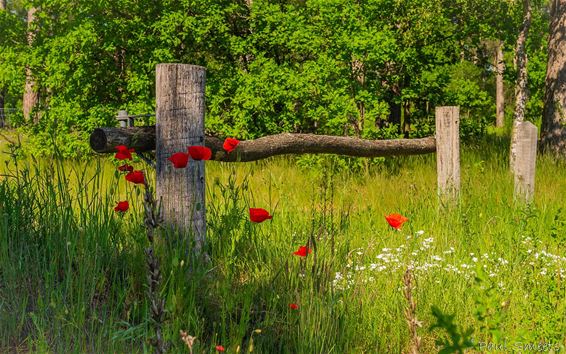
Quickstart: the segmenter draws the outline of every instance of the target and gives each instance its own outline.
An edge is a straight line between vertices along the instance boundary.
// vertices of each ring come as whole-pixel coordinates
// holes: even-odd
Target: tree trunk
[[[4,128],[7,124],[7,115],[5,111],[4,110],[4,100],[5,102],[4,95],[4,90],[2,89],[0,89],[0,128]]]
[[[498,40],[496,44],[495,66],[496,70],[496,127],[504,127],[504,86],[503,75],[505,68],[503,53],[503,45],[502,41]]]
[[[546,76],[546,82],[543,117],[541,133],[542,147],[543,151],[550,152],[566,158],[566,130],[564,126],[566,123],[566,115],[564,111],[566,103],[566,67],[564,63],[566,62],[566,42],[564,39],[564,34],[566,30],[566,0],[550,0],[550,27],[548,45],[548,62]]]
[[[405,139],[409,138],[410,132],[411,123],[410,114],[410,102],[404,102],[403,105],[403,134]]]
[[[517,39],[516,58],[518,76],[516,86],[516,98],[513,126],[511,141],[510,156],[510,167],[513,171],[517,152],[517,128],[524,120],[526,103],[528,98],[527,85],[527,62],[528,60],[525,46],[531,21],[531,6],[529,0],[524,0],[524,9],[525,13],[522,28]]]
[[[352,58],[351,63],[351,71],[353,77],[362,89],[364,89],[366,80],[365,77],[365,66],[363,62],[359,60]],[[353,122],[354,128],[356,132],[356,137],[361,138],[363,132],[365,121],[365,103],[362,101],[358,101],[356,104],[358,109],[359,119]],[[356,99],[356,95],[357,91],[356,88],[352,83],[353,98]]]
[[[5,91],[4,87],[0,87],[0,114],[3,114],[3,117],[4,117],[5,117],[4,110],[5,95]],[[0,11],[5,11],[6,9],[6,0],[0,0]],[[5,119],[3,118],[0,124],[4,125],[3,123]]]
[[[39,95],[37,91],[36,83],[33,77],[33,74],[28,64],[26,67],[26,77],[24,94],[23,99],[23,111],[24,119],[28,119],[39,101]],[[33,7],[28,10],[27,17],[28,31],[27,35],[28,45],[31,50],[35,36],[35,32],[31,29],[31,25],[35,19],[36,8]],[[36,114],[33,118],[34,123],[37,123],[38,115]]]

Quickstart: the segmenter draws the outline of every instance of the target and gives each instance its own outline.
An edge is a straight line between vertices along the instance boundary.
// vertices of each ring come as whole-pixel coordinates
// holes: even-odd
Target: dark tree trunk
[[[405,102],[403,105],[403,134],[405,138],[409,138],[411,125],[410,106],[410,102]]]
[[[393,102],[389,102],[390,109],[389,120],[390,124],[395,124],[399,126],[400,126],[401,122],[401,118],[402,114],[401,115],[402,109],[401,104]]]
[[[544,151],[553,153],[562,157],[566,157],[566,131],[565,127],[566,121],[566,37],[566,0],[550,0],[550,27],[548,45],[548,62],[546,76],[546,82],[543,117],[541,132],[541,146]]]

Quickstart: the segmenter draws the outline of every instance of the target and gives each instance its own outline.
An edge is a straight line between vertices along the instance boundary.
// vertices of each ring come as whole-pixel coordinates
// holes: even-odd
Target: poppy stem
[[[165,300],[160,297],[159,290],[162,277],[160,270],[160,266],[158,258],[155,254],[154,249],[155,231],[160,223],[157,204],[146,178],[143,184],[145,188],[144,199],[144,213],[145,211],[144,223],[146,227],[146,234],[150,245],[145,250],[146,258],[146,262],[148,269],[148,274],[147,278],[149,283],[148,294],[155,333],[155,337],[152,341],[152,344],[155,348],[155,352],[160,354],[166,352],[167,344],[163,338],[162,327],[165,317]]]

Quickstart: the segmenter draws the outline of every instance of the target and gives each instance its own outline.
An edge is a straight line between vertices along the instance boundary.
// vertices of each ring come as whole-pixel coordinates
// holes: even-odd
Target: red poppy
[[[290,305],[289,303],[289,308],[292,310],[296,310],[300,307],[295,303],[291,303]]]
[[[240,141],[234,138],[226,138],[223,145],[224,150],[228,153],[232,152],[237,146],[238,145]]]
[[[133,166],[126,164],[123,165],[118,167],[118,170],[122,172],[132,172],[134,170]]]
[[[187,153],[181,152],[177,152],[172,155],[167,159],[172,162],[175,168],[183,168],[187,166],[189,158],[189,154]]]
[[[306,257],[307,255],[312,253],[312,249],[306,246],[300,246],[298,250],[292,253],[295,255],[302,257]]]
[[[129,206],[129,205],[128,201],[119,201],[114,209],[117,212],[124,212],[128,210]]]
[[[384,217],[388,220],[387,221],[391,227],[397,230],[400,230],[403,224],[408,221],[408,218],[396,213],[394,213]]]
[[[135,184],[143,184],[145,181],[144,175],[143,171],[137,170],[136,171],[130,172],[125,176],[125,178],[126,180]]]
[[[215,347],[216,351],[220,352],[224,352],[225,350],[225,349],[222,345],[218,345]]]
[[[260,223],[268,219],[272,219],[272,217],[267,210],[260,208],[251,208],[249,209],[250,219],[251,221],[256,223]]]
[[[210,148],[203,146],[188,146],[188,151],[191,157],[195,160],[209,160],[212,156],[212,152]]]
[[[124,145],[119,145],[115,147],[118,152],[115,154],[115,158],[119,160],[123,160],[127,159],[132,160],[132,156],[131,153],[134,152],[134,149],[129,149]]]

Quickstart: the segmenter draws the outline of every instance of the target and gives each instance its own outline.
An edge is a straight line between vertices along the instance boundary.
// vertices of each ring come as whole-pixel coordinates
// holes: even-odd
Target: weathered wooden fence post
[[[164,225],[185,232],[192,233],[195,254],[200,254],[204,246],[206,233],[205,204],[205,166],[204,161],[190,160],[187,168],[175,169],[167,159],[175,152],[187,152],[187,147],[193,145],[204,145],[205,85],[206,69],[200,66],[181,64],[158,64],[156,68],[156,188],[157,200],[160,202]]]
[[[516,127],[516,137],[515,162],[513,166],[514,182],[514,197],[528,203],[531,202],[534,195],[536,160],[538,131],[536,126],[532,122],[525,121],[520,123]]]
[[[460,166],[459,133],[459,106],[448,106],[446,107],[437,107],[435,111],[436,119],[436,147],[438,192],[441,201],[452,202],[457,200],[459,196],[460,184]]]

